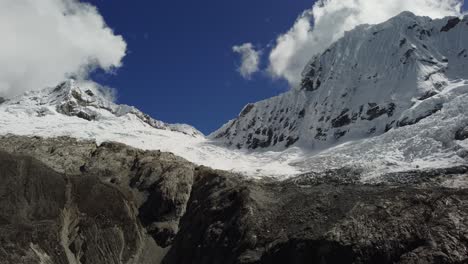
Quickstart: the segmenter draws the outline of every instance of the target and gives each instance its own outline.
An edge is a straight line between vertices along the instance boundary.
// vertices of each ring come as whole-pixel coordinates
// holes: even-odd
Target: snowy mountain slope
[[[279,96],[246,106],[237,118],[229,122],[209,137],[223,144],[237,148],[282,150],[294,145],[317,150],[324,149],[351,140],[363,139],[383,134],[392,129],[415,124],[441,110],[445,101],[440,97],[455,82],[468,79],[468,15],[461,19],[453,17],[435,20],[425,17],[418,17],[407,11],[377,26],[363,25],[349,32],[323,53],[314,57],[304,71],[302,85]]]
[[[70,114],[64,114],[57,110],[63,105],[69,103],[70,98],[62,95],[70,94],[70,89],[47,89],[15,98],[0,104],[0,135],[6,136],[10,134],[19,135],[47,137],[69,136],[74,138],[95,140],[99,144],[106,141],[114,141],[123,143],[142,149],[171,152],[197,164],[204,165],[214,168],[238,172],[250,177],[273,177],[281,179],[290,177],[300,173],[317,172],[348,167],[361,171],[365,181],[386,180],[379,177],[387,173],[429,168],[444,168],[468,164],[468,81],[450,82],[445,90],[427,101],[444,105],[440,111],[416,124],[393,129],[383,135],[361,140],[352,141],[321,151],[310,151],[293,146],[283,151],[250,151],[225,148],[202,136],[194,136],[189,133],[183,133],[168,129],[158,129],[145,122],[131,111],[116,111],[129,107],[116,105],[94,90],[93,104],[102,107],[80,106],[81,110],[90,113],[94,111],[95,118],[90,120]],[[74,85],[72,89],[76,93],[83,92],[79,85]],[[112,109],[120,115],[112,114]]]
[[[74,138],[95,140],[99,144],[105,141],[116,141],[141,149],[171,152],[197,164],[241,173],[248,176],[286,178],[302,173],[315,172],[351,167],[361,172],[366,182],[385,181],[382,177],[388,173],[423,169],[446,168],[468,164],[468,19],[449,18],[433,20],[404,13],[378,26],[363,25],[350,32],[323,54],[314,58],[304,72],[304,81],[301,87],[276,97],[246,106],[238,117],[207,138],[191,126],[167,124],[152,118],[133,107],[115,104],[105,90],[73,81],[66,82],[56,87],[32,92],[7,100],[0,100],[0,136],[15,135],[49,137],[69,136]]]
[[[386,180],[380,177],[388,173],[439,168],[447,168],[468,165],[468,81],[460,81],[448,84],[445,90],[431,99],[432,103],[442,104],[441,110],[415,124],[393,129],[382,135],[365,139],[347,142],[320,152],[305,158],[294,165],[305,171],[321,171],[346,167],[361,170],[365,181],[379,181]],[[465,176],[466,185],[468,181]]]
[[[99,144],[106,141],[115,141],[146,150],[159,150],[173,153],[199,165],[204,165],[217,169],[230,170],[253,176],[279,176],[290,175],[300,172],[288,164],[286,157],[291,158],[300,156],[301,151],[295,151],[290,156],[283,153],[267,152],[253,155],[240,151],[234,151],[212,144],[196,129],[187,125],[172,125],[153,119],[133,107],[113,103],[105,92],[84,83],[78,83],[71,80],[56,87],[30,92],[0,103],[0,135],[6,136],[10,134],[28,136],[52,137],[69,136],[74,138],[95,140]]]
[[[25,110],[40,117],[57,113],[69,116],[74,116],[89,121],[95,121],[100,122],[109,119],[121,117],[128,114],[132,114],[141,121],[157,129],[166,130],[183,133],[195,137],[204,137],[203,134],[193,127],[183,124],[167,124],[161,121],[154,119],[140,111],[134,107],[126,105],[117,105],[112,101],[112,97],[107,90],[89,84],[85,82],[77,83],[75,80],[71,79],[53,88],[49,88],[38,91],[32,91],[7,101],[3,104],[8,106],[7,111],[21,110]]]

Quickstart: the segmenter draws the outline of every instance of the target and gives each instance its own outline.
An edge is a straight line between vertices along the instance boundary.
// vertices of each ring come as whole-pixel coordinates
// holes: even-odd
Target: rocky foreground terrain
[[[8,136],[0,140],[0,263],[71,263],[75,264],[143,263],[468,263],[468,191],[463,184],[453,184],[458,188],[449,188],[447,182],[463,182],[468,176],[468,167],[409,172],[386,175],[388,183],[360,184],[360,172],[345,168],[318,174],[306,174],[284,181],[264,180],[251,180],[240,175],[197,166],[172,154],[155,151],[143,151],[116,143],[104,143],[99,146],[90,141],[79,141],[66,137],[50,139]]]

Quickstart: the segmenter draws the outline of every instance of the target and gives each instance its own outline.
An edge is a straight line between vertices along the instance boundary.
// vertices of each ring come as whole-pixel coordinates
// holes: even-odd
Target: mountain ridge
[[[310,172],[318,173],[344,168],[361,171],[362,182],[385,181],[382,175],[414,170],[443,169],[466,165],[468,161],[468,138],[465,131],[468,126],[468,80],[466,71],[468,60],[463,49],[468,41],[466,31],[468,27],[467,17],[433,20],[405,13],[380,25],[362,25],[331,46],[322,56],[316,56],[304,71],[305,85],[281,95],[246,106],[237,118],[207,138],[192,127],[185,125],[171,125],[151,118],[134,107],[114,104],[108,92],[97,87],[70,81],[56,87],[30,92],[0,103],[0,135],[13,134],[23,136],[53,138],[66,136],[83,140],[94,140],[98,145],[108,141],[119,142],[139,149],[171,152],[196,164],[238,173],[251,177],[283,179]],[[356,66],[349,61],[355,58],[363,63]],[[376,50],[369,49],[366,45],[380,48]],[[361,52],[353,52],[352,46]]]
[[[468,263],[468,104],[467,51],[468,33],[468,18],[447,18],[434,22],[428,18],[404,13],[388,22],[377,26],[361,25],[323,54],[314,58],[304,72],[303,85],[285,94],[244,107],[238,117],[207,138],[192,126],[166,123],[152,118],[134,107],[116,104],[108,90],[91,84],[69,80],[55,87],[29,92],[0,102],[0,263],[51,264],[139,264],[222,263],[229,264],[380,263],[384,264],[445,263]],[[360,61],[359,65],[350,64],[353,58]],[[411,33],[395,36],[401,30]]]
[[[173,153],[199,165],[204,165],[217,169],[232,170],[252,176],[279,176],[299,173],[296,169],[284,163],[280,157],[282,153],[274,153],[254,155],[240,151],[232,151],[214,144],[195,128],[184,124],[169,124],[152,118],[134,107],[126,105],[119,105],[113,102],[112,94],[108,91],[94,85],[73,80],[68,80],[60,85],[26,93],[7,100],[0,104],[0,135],[15,135],[35,137],[53,138],[66,136],[76,138],[80,140],[94,140],[98,145],[108,141],[120,142],[140,149],[151,150],[159,150]]]
[[[304,71],[301,86],[278,96],[248,105],[243,109],[237,118],[232,120],[208,136],[226,145],[238,148],[282,150],[294,145],[310,148],[323,149],[342,142],[380,135],[391,129],[413,124],[440,110],[443,99],[434,100],[434,97],[461,80],[468,80],[468,74],[462,70],[468,67],[467,51],[468,37],[468,16],[461,18],[451,17],[435,20],[425,17],[419,17],[409,12],[405,12],[379,25],[362,25],[348,32],[323,53],[314,57]]]
[[[195,137],[204,137],[203,133],[191,126],[184,124],[170,124],[154,119],[153,118],[134,107],[123,104],[116,104],[112,94],[112,90],[98,86],[88,82],[80,82],[73,79],[70,79],[52,88],[47,88],[37,91],[31,91],[19,96],[4,101],[5,104],[18,104],[16,105],[27,104],[29,108],[38,107],[37,114],[42,115],[52,114],[55,112],[69,116],[74,116],[89,121],[98,121],[112,116],[119,117],[129,114],[133,114],[143,122],[156,129],[167,130],[183,133]]]

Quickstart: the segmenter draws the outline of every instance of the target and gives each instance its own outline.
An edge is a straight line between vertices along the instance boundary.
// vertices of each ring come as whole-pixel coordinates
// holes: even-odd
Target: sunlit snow
[[[89,84],[70,81],[56,87],[30,92],[0,103],[0,136],[9,134],[46,137],[68,136],[85,140],[95,140],[98,144],[107,141],[121,142],[140,149],[171,152],[197,164],[240,173],[252,177],[270,177],[282,179],[306,172],[351,167],[363,171],[363,181],[370,181],[385,173],[418,169],[449,167],[468,164],[468,139],[456,140],[456,133],[468,126],[468,16],[459,21],[459,25],[447,33],[441,30],[450,18],[432,20],[405,13],[385,23],[374,27],[366,25],[348,33],[327,52],[311,61],[323,72],[312,77],[326,79],[319,88],[306,92],[297,90],[254,104],[255,109],[228,123],[210,137],[206,137],[193,127],[180,124],[167,124],[152,118],[133,107],[115,104],[98,88]],[[253,132],[271,129],[275,133],[299,138],[294,145],[288,148],[285,141],[275,146],[250,150],[235,148],[246,144]],[[392,113],[381,114],[374,118],[363,115],[349,120],[348,124],[333,126],[332,118],[343,113],[357,113],[369,110],[372,105],[393,105]],[[330,133],[321,138],[315,134],[318,127]],[[344,129],[347,134],[337,139],[336,134]],[[286,118],[274,120],[275,111]],[[269,137],[268,133],[258,132],[258,136]],[[405,56],[412,49],[418,49],[411,55]],[[227,129],[236,130],[225,134]],[[305,113],[298,116],[302,109]]]

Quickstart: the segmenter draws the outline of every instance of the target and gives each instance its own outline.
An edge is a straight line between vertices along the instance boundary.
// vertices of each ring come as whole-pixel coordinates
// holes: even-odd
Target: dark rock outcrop
[[[458,17],[454,17],[456,18],[453,18],[449,20],[448,21],[446,25],[441,29],[441,32],[447,32],[449,31],[460,23],[461,21]]]
[[[446,182],[464,182],[468,176],[468,167],[460,167],[436,170],[420,170],[384,175],[373,184],[361,184],[361,171],[346,168],[318,173],[309,173],[284,181],[246,179],[240,175],[196,166],[169,153],[138,150],[118,143],[104,143],[98,146],[93,142],[62,138],[49,139],[18,137],[0,138],[0,234],[0,263],[143,263],[410,263],[464,263],[468,261],[468,190],[461,185],[456,188],[446,188]]]
[[[468,190],[455,190],[440,188],[409,187],[402,185],[363,185],[349,180],[358,175],[358,172],[335,171],[329,173],[335,175],[334,180],[304,181],[303,177],[283,182],[259,182],[238,180],[204,168],[194,186],[187,213],[182,220],[179,234],[163,263],[423,263],[460,263],[468,260],[468,222]]]
[[[405,117],[398,121],[397,123],[397,127],[402,127],[416,124],[422,120],[438,112],[443,109],[443,104],[438,104],[434,106],[433,109],[430,109],[425,112],[420,114],[420,115],[413,118],[411,118]]]
[[[137,220],[137,211],[129,193],[125,190],[102,182],[96,176],[84,174],[79,176],[68,176],[54,171],[43,164],[29,157],[8,154],[1,152],[0,157],[0,179],[2,183],[0,191],[0,263],[152,263],[144,259],[142,252],[144,248],[150,250],[144,229]]]
[[[347,113],[349,112],[349,109],[344,109],[339,116],[332,120],[332,127],[337,128],[345,126],[350,124],[352,121],[349,117]]]
[[[455,139],[458,140],[463,140],[468,139],[468,127],[465,127],[460,129],[456,132]]]
[[[70,199],[52,197],[45,200],[42,207],[53,207],[60,217],[46,219],[57,228],[45,230],[53,237],[43,242],[55,249],[39,246],[31,252],[29,242],[11,248],[22,248],[24,252],[38,256],[44,255],[51,259],[52,263],[75,263],[62,260],[61,254],[55,251],[64,241],[62,237],[64,211],[71,214],[67,223],[75,225],[74,230],[84,230],[82,223],[95,229],[96,237],[86,237],[73,233],[69,239],[70,246],[83,244],[98,250],[100,248],[91,243],[96,243],[108,248],[116,247],[116,251],[108,252],[103,250],[89,254],[110,255],[104,259],[94,256],[85,256],[81,263],[155,263],[159,262],[178,230],[179,220],[185,212],[185,207],[190,194],[193,179],[194,165],[169,153],[162,153],[158,151],[142,151],[117,143],[104,143],[98,146],[93,142],[64,138],[49,139],[18,137],[0,138],[2,151],[24,156],[12,156],[10,160],[18,160],[22,165],[23,159],[38,159],[32,163],[36,167],[28,168],[23,177],[34,186],[38,185],[41,189],[33,192],[39,197],[47,196],[50,191],[65,194],[70,187]],[[21,205],[10,205],[10,211],[20,213],[30,207],[36,210],[37,205]],[[68,261],[73,257],[79,260],[84,249],[74,248],[67,256]],[[22,191],[16,187],[8,187],[0,195],[4,197]],[[99,224],[101,220],[111,229],[98,237]],[[17,177],[9,168],[0,168],[5,176],[13,179]],[[2,256],[0,248],[0,263],[21,263]],[[134,227],[131,233],[118,229],[118,223],[127,228]],[[46,221],[41,218],[27,217],[28,221]],[[13,215],[9,214],[8,223],[17,218]],[[6,227],[17,233],[20,227]],[[116,234],[107,237],[108,232],[116,230]],[[61,202],[61,205],[49,205],[55,201]],[[3,248],[6,256],[10,256],[9,250]],[[62,205],[68,202],[73,210]],[[117,245],[112,244],[114,240],[123,242]],[[44,182],[34,183],[41,178]],[[0,164],[7,164],[10,162],[1,161]],[[110,210],[110,215],[106,215],[106,210]],[[134,238],[126,238],[127,233]],[[122,258],[126,253],[129,258]]]
[[[362,117],[363,120],[367,120],[371,121],[385,114],[389,117],[393,116],[393,113],[396,107],[397,106],[393,103],[389,103],[389,104],[384,106],[380,106],[375,104],[369,104],[369,107],[366,113],[367,116]]]

